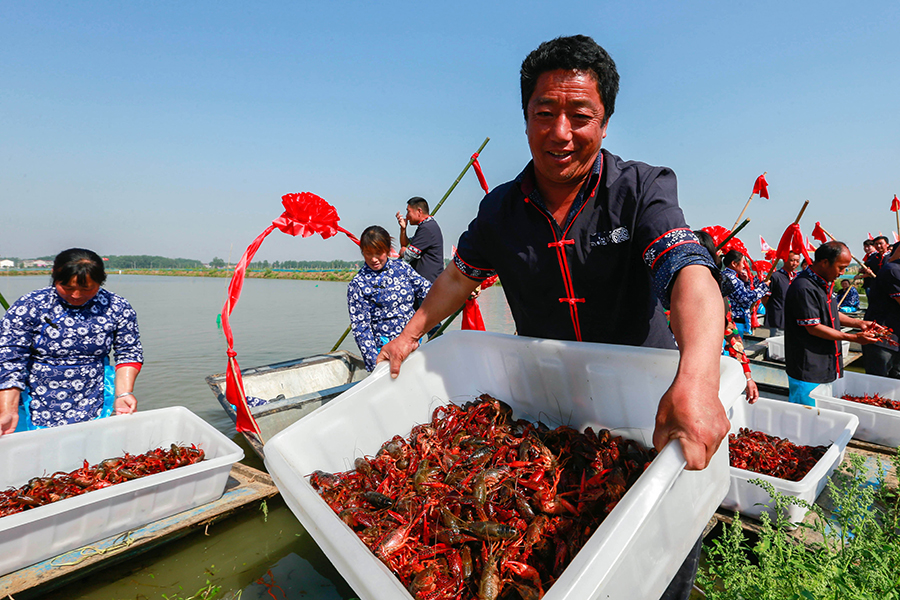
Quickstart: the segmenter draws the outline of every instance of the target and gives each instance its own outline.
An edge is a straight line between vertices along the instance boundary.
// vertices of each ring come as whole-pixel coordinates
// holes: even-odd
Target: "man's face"
[[[588,176],[606,135],[605,109],[600,97],[595,80],[591,74],[560,69],[541,74],[527,106],[526,134],[534,162],[535,173],[539,189],[579,187]]]
[[[420,224],[424,217],[422,210],[408,205],[406,218],[408,223],[416,226]]]
[[[834,263],[829,265],[827,261],[823,261],[823,273],[819,273],[826,281],[830,282],[834,281],[843,274],[845,270],[849,265],[852,259],[851,255],[848,249],[844,248],[842,253]]]
[[[790,253],[788,260],[788,272],[792,272],[796,270],[800,263],[800,254]]]
[[[884,253],[887,249],[888,244],[882,239],[880,239],[875,242],[875,247],[876,251],[880,253]]]
[[[871,243],[867,244],[864,244],[863,249],[864,247],[864,254],[868,254],[874,251],[874,245]]]

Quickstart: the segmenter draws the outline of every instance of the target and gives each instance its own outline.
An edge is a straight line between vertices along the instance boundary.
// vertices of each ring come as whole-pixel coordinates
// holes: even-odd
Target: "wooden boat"
[[[262,433],[262,439],[255,434],[247,432],[242,433],[258,455],[264,457],[263,443],[277,433],[350,388],[368,375],[363,360],[355,354],[342,350],[241,370],[246,396],[265,400],[265,404],[251,408],[251,413],[256,420]],[[236,408],[225,399],[225,373],[209,375],[205,380],[232,421],[236,420]]]
[[[222,497],[212,502],[171,516],[119,535],[109,537],[0,577],[0,598],[37,598],[50,591],[113,565],[133,558],[144,552],[178,539],[190,533],[202,530],[211,524],[247,508],[258,506],[261,501],[276,495],[278,491],[270,477],[265,473],[239,463],[234,463]]]

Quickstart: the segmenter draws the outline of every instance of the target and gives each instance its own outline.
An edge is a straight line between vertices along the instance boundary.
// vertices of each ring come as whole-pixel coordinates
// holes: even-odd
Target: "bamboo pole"
[[[766,278],[764,283],[768,284],[773,274],[776,270],[778,265],[784,260],[779,259],[773,261],[772,267],[769,271]],[[809,204],[808,198],[804,203],[797,216],[793,224],[798,224],[806,209]]]
[[[752,192],[740,214],[733,225],[732,230],[735,230],[743,217],[753,198],[755,192]],[[767,171],[762,174],[763,179],[767,173]]]
[[[429,337],[427,341],[429,342],[441,335],[462,311],[465,305],[463,305],[450,316],[444,322],[441,326],[433,335]]]
[[[474,155],[470,159],[459,175],[451,185],[442,198],[431,212],[431,215],[436,214],[440,208],[461,180],[473,163],[476,158],[481,152],[490,140],[487,136]],[[343,342],[352,329],[349,325],[332,348],[330,352],[335,352]]]
[[[836,237],[826,230],[820,225],[820,229],[833,241],[836,241]],[[851,258],[858,263],[861,267],[865,267],[864,263],[854,255],[851,250]]]
[[[727,243],[729,241],[749,223],[750,219],[746,219],[727,236],[721,243],[717,245],[715,249],[719,250],[724,247]]]
[[[848,285],[848,287],[839,301],[838,305],[838,309],[840,309],[840,306],[845,299],[849,293],[850,289],[855,286],[853,286],[852,281],[849,287]]]
[[[2,305],[5,310],[8,310],[10,305],[9,304],[3,296],[4,295],[0,294],[0,305]]]

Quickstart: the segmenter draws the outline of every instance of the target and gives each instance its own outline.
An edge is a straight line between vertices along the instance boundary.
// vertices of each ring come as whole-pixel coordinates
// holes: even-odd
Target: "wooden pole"
[[[845,291],[838,304],[838,308],[840,309],[840,306],[845,299],[849,293],[850,289],[855,286],[853,286],[852,281],[849,287],[848,285],[848,287],[846,291]]]
[[[743,217],[753,198],[754,193],[752,192],[740,214],[733,225],[732,230],[735,230]],[[763,173],[763,179],[767,173],[767,171]]]
[[[442,198],[431,212],[431,215],[436,214],[440,208],[461,180],[473,163],[477,155],[479,155],[490,140],[487,136],[476,152],[463,169],[459,175],[451,185]],[[335,352],[351,331],[351,327],[348,326],[331,350],[331,352]],[[434,335],[438,335],[440,331]]]
[[[9,304],[3,296],[4,295],[0,294],[0,305],[2,305],[5,310],[8,310],[10,305]]]
[[[897,226],[898,228],[897,233],[899,237],[900,235],[900,211],[896,211],[895,214],[897,221]]]
[[[820,228],[832,241],[836,241],[835,236],[820,226]],[[854,255],[853,255],[851,250],[851,258],[858,263],[861,267],[865,267],[864,263]]]
[[[725,238],[721,243],[717,245],[715,249],[719,250],[724,247],[727,243],[729,241],[749,223],[750,219],[746,219]]]

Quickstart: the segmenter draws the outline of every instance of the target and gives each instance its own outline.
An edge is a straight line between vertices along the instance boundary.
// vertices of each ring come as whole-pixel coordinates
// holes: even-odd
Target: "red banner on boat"
[[[222,328],[226,338],[228,363],[226,369],[226,398],[237,410],[236,429],[240,432],[248,431],[261,435],[259,427],[249,410],[234,347],[233,333],[230,324],[230,316],[240,297],[246,270],[265,238],[277,228],[288,235],[306,237],[319,233],[326,240],[341,231],[359,246],[359,241],[353,234],[338,225],[339,218],[334,207],[317,195],[307,192],[283,195],[282,201],[285,211],[250,244],[237,264],[229,286],[225,304],[222,311]]]

